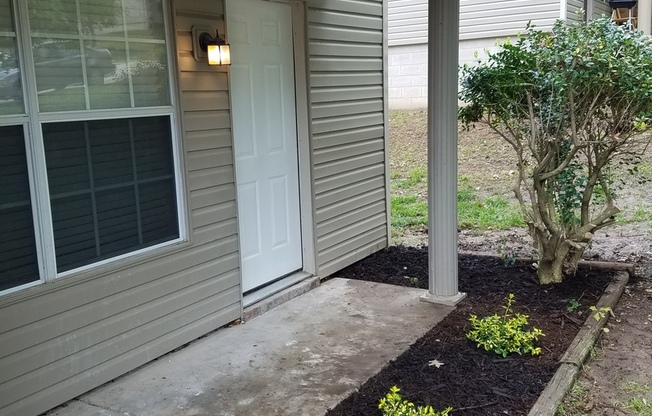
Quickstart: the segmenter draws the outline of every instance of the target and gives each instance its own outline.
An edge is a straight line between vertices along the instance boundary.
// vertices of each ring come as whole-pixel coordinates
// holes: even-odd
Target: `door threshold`
[[[307,272],[301,271],[292,274],[258,290],[253,291],[243,297],[244,312],[242,317],[246,321],[252,319],[285,302],[306,292],[318,286],[320,282],[319,278]]]

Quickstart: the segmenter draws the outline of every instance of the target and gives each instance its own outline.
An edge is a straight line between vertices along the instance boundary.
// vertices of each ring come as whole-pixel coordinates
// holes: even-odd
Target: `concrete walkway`
[[[249,322],[218,331],[114,381],[98,388],[50,412],[48,416],[157,416],[190,415],[220,416],[287,415],[315,416],[322,415],[341,401],[442,319],[452,308],[419,302],[423,290],[344,279],[332,279],[313,290],[280,306]]]

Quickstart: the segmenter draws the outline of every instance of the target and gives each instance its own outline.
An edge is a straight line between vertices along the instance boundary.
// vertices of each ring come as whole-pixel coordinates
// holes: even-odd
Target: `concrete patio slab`
[[[220,330],[206,337],[78,398],[64,407],[51,411],[50,416],[80,416],[103,415],[157,416],[190,415],[223,416],[240,415],[321,415],[351,393],[449,313],[453,308],[419,302],[424,290],[344,279],[332,279],[313,290],[282,305],[249,322]]]

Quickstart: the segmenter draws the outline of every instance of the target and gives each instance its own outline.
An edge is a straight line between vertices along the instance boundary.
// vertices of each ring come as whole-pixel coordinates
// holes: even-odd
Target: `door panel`
[[[231,82],[233,130],[238,194],[238,209],[244,292],[253,289],[299,269],[303,267],[299,198],[299,183],[292,22],[292,13],[290,5],[257,0],[229,0],[226,4],[226,16],[232,53]]]

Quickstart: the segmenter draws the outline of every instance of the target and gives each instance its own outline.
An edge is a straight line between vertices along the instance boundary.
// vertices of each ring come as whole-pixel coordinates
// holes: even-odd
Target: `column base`
[[[454,307],[466,297],[466,293],[459,292],[455,295],[449,296],[434,295],[427,291],[425,294],[420,297],[420,301],[437,304]]]

